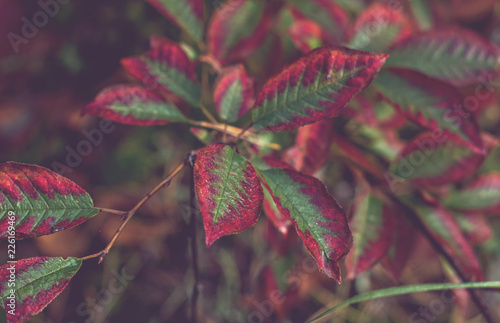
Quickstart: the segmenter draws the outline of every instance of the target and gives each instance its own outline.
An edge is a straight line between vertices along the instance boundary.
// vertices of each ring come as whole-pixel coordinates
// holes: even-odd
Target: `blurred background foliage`
[[[0,163],[12,160],[53,168],[54,161],[65,165],[69,147],[75,149],[85,137],[82,131],[98,130],[100,118],[81,116],[81,110],[103,87],[132,80],[119,64],[121,58],[142,53],[149,47],[149,35],[161,35],[176,41],[181,37],[179,30],[143,0],[72,1],[60,6],[59,11],[27,44],[21,44],[16,55],[6,35],[10,32],[21,33],[22,17],[31,17],[41,8],[35,0],[0,0]],[[193,282],[188,248],[186,207],[189,197],[189,175],[187,171],[168,188],[153,198],[129,224],[102,265],[88,260],[67,289],[41,314],[33,318],[32,322],[98,322],[185,322]],[[222,239],[208,250],[204,247],[201,220],[198,224],[201,279],[200,317],[206,322],[247,322],[266,299],[269,290],[286,288],[286,277],[294,277],[285,305],[269,321],[282,317],[291,322],[303,322],[316,311],[356,292],[391,286],[397,283],[377,267],[372,272],[338,286],[331,280],[311,268],[301,242],[290,235],[286,248],[280,248],[282,238],[262,216],[256,227],[237,236]],[[114,124],[114,131],[103,135],[102,143],[92,147],[91,153],[64,175],[77,183],[91,194],[96,206],[127,210],[193,149],[201,145],[185,126],[139,127]],[[101,214],[84,224],[65,232],[17,243],[17,257],[48,256],[83,256],[100,251],[113,235],[121,220],[115,215]],[[493,0],[438,0],[434,9],[443,25],[459,24],[475,30],[500,45],[500,6]],[[354,322],[400,322],[435,298],[436,294],[426,293],[372,302],[366,307],[352,307],[342,313],[344,320]],[[419,247],[403,275],[405,284],[447,280],[441,276],[441,262],[422,238]],[[333,161],[319,175],[344,207],[353,201],[353,175]],[[492,268],[500,267],[499,238],[494,237],[480,247],[483,255],[492,255],[486,263]],[[122,292],[114,294],[106,293],[117,271],[135,276]],[[337,0],[353,18],[370,2]],[[425,24],[427,15],[419,0],[404,4]],[[498,134],[499,115],[485,116],[480,122]],[[500,170],[500,150],[482,166],[488,170]],[[460,323],[461,313],[455,308],[448,318]],[[222,1],[207,1],[207,8],[212,9]],[[6,252],[0,254],[0,261],[5,262]],[[370,275],[377,275],[376,287]],[[265,52],[255,54],[267,59]]]

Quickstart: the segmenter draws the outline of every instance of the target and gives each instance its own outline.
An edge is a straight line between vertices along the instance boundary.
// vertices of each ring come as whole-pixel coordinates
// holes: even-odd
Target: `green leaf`
[[[344,301],[307,322],[311,323],[316,322],[336,311],[347,306],[369,300],[394,296],[416,293],[442,290],[463,289],[493,289],[500,288],[500,281],[490,281],[486,282],[477,282],[455,283],[444,283],[426,284],[403,286],[393,287],[372,291],[355,296]]]
[[[483,39],[476,34],[466,29],[455,28],[439,31],[433,30],[412,35],[395,46],[390,52],[390,57],[387,61],[387,66],[396,66],[416,69],[428,75],[459,86],[464,86],[476,83],[490,76],[497,76],[500,70],[500,50],[489,42]]]
[[[279,73],[268,80],[258,94],[252,116],[255,128],[272,131],[287,130],[328,118],[334,117],[340,114],[347,103],[370,83],[383,65],[387,55],[370,53],[338,47],[321,47],[311,52],[294,63],[286,67]]]
[[[492,172],[483,175],[472,182],[462,189],[453,191],[445,200],[444,204],[450,208],[466,211],[479,212],[483,212],[497,214],[500,212],[500,173],[496,172]]]
[[[160,95],[155,92],[140,86],[130,85],[116,85],[105,89],[89,104],[84,108],[83,113],[94,115],[114,121],[126,124],[135,125],[144,125],[148,126],[155,125],[162,125],[174,122],[187,122],[188,120],[178,109],[176,106],[168,102]]]
[[[258,172],[263,184],[270,193],[278,209],[284,217],[291,221],[295,229],[308,250],[318,263],[319,269],[329,277],[341,283],[341,274],[337,261],[348,253],[352,244],[352,236],[348,226],[347,219],[344,211],[330,195],[323,184],[315,178],[295,171],[291,169],[274,168]]]
[[[180,46],[174,43],[164,43],[146,52],[143,56],[125,58],[121,60],[122,65],[126,68],[129,73],[147,86],[165,94],[169,95],[173,94],[181,98],[193,106],[198,108],[201,97],[201,92],[194,65]]]
[[[480,150],[482,149],[482,142],[476,122],[473,114],[469,113],[463,114],[463,110],[457,109],[457,107],[462,107],[464,100],[461,94],[453,87],[445,83],[435,79],[430,78],[418,72],[412,70],[399,68],[390,68],[380,72],[373,83],[378,91],[390,101],[401,108],[406,114],[409,119],[418,124],[429,129],[434,130],[438,129],[445,130],[457,135],[473,144]]]
[[[175,22],[179,26],[185,30],[194,40],[198,42],[202,41],[204,28],[204,7],[203,0],[185,0],[181,1],[177,0],[148,0],[156,9],[168,18]]]
[[[10,323],[21,323],[40,312],[62,292],[79,269],[82,263],[81,259],[70,257],[66,259],[59,257],[55,258],[47,257],[34,257],[32,258],[22,259],[14,263],[8,263],[0,267],[0,295],[1,305],[5,310],[7,314],[7,321]],[[13,275],[16,279],[11,279]]]
[[[12,162],[0,164],[0,239],[10,238],[13,230],[17,239],[45,235],[68,229],[84,222],[98,213],[98,210],[94,208],[90,195],[77,185],[60,175],[43,167]]]

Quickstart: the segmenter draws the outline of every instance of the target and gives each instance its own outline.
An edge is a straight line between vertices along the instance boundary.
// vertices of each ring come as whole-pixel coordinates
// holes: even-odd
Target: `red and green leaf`
[[[84,190],[71,181],[58,174],[43,167],[12,162],[8,162],[0,165],[0,239],[5,240],[10,236],[9,226],[14,226],[16,239],[29,238],[50,234],[71,228],[84,222],[97,214],[98,210],[94,208],[92,199]],[[8,218],[14,213],[15,221]]]
[[[5,310],[7,317],[7,322],[12,323],[21,323],[26,321],[33,316],[40,312],[62,292],[79,269],[82,263],[81,259],[71,257],[66,259],[61,258],[41,257],[32,257],[34,258],[22,259],[14,263],[8,263],[0,267],[0,293],[1,305]],[[14,304],[15,308],[14,312],[9,312],[13,308],[8,304]],[[13,275],[16,279],[11,279]]]
[[[459,267],[464,270],[468,277],[478,281],[483,280],[483,274],[474,250],[462,232],[457,221],[450,212],[443,208],[438,206],[430,206],[424,205],[420,202],[411,200],[404,201],[414,210],[424,225],[430,233],[449,255],[453,257]]]
[[[400,216],[395,216],[396,228],[394,232],[395,237],[394,242],[389,249],[385,257],[381,263],[393,276],[398,282],[400,279],[403,271],[408,261],[411,256],[416,245],[417,232],[409,221],[405,218]]]
[[[239,59],[244,59],[262,45],[266,37],[271,26],[271,21],[265,2],[256,0],[232,0],[224,3],[215,11],[209,24],[207,34],[207,41],[210,52],[220,61],[225,63]]]
[[[435,79],[430,78],[418,72],[406,69],[396,68],[392,68],[381,71],[373,83],[377,89],[390,101],[401,108],[413,122],[432,130],[438,129],[442,129],[458,135],[465,140],[470,142],[480,150],[482,149],[482,142],[474,115],[466,111],[463,106],[464,100],[460,93],[453,87],[445,83]]]
[[[214,102],[221,118],[229,122],[235,122],[247,112],[248,112],[254,103],[255,91],[255,80],[246,71],[244,66],[240,64],[233,66],[224,68],[219,75],[214,86]]]
[[[333,134],[333,124],[331,120],[327,119],[299,128],[294,146],[286,150],[283,157],[285,162],[291,165],[296,170],[311,175],[320,169],[325,163],[328,157]]]
[[[348,46],[350,48],[361,49],[374,52],[382,52],[396,42],[410,35],[412,31],[409,21],[402,11],[402,6],[397,10],[379,3],[375,3],[363,11],[358,17],[353,28],[353,35]]]
[[[199,202],[205,229],[207,247],[219,238],[227,235],[239,233],[255,225],[261,212],[264,195],[257,175],[252,165],[231,147],[223,144],[215,144],[202,148],[198,153],[194,166],[194,178],[196,194]]]
[[[148,126],[157,125],[162,125],[174,122],[187,122],[187,118],[180,112],[176,106],[166,101],[162,96],[155,92],[147,89],[141,86],[133,85],[115,85],[101,91],[95,99],[83,109],[83,113],[97,116],[121,123],[133,125],[144,125]]]
[[[274,131],[291,129],[300,126],[339,115],[347,103],[370,83],[383,65],[387,55],[371,53],[338,47],[321,47],[311,52],[294,63],[286,67],[279,73],[267,81],[257,96],[256,103],[252,113],[255,128],[260,129]]]
[[[271,195],[266,188],[264,191],[264,195],[263,208],[266,215],[278,231],[285,236],[287,236],[291,225],[291,221],[284,217],[278,209]]]
[[[482,212],[496,214],[500,213],[500,173],[496,172],[486,174],[482,175],[462,189],[453,191],[446,199],[444,203],[447,207],[468,212]]]
[[[369,270],[384,257],[391,246],[395,238],[396,223],[395,221],[394,206],[389,203],[375,194],[370,192],[362,192],[356,199],[352,219],[351,217],[350,226],[354,239],[353,248],[346,258],[346,264],[348,272],[347,277],[349,279],[355,278],[361,273]]]
[[[458,223],[467,240],[474,244],[480,245],[486,242],[494,236],[492,226],[489,222],[485,215],[476,213],[466,214],[456,212],[452,212],[453,216],[454,216]]]
[[[450,183],[456,183],[476,172],[483,161],[485,157],[484,153],[479,153],[473,150],[456,136],[445,133],[439,136],[436,133],[426,132],[421,134],[408,143],[393,162],[390,168],[390,172],[399,178],[406,180],[411,180],[416,186],[438,186]]]
[[[148,2],[156,8],[162,14],[174,22],[185,31],[196,41],[201,41],[203,37],[204,23],[204,17],[203,0],[186,0],[182,1],[174,0],[148,0]]]
[[[259,172],[263,185],[270,193],[277,207],[284,216],[290,220],[308,250],[316,260],[321,271],[329,277],[341,283],[341,272],[337,261],[348,253],[352,244],[352,236],[349,229],[345,212],[329,194],[324,184],[315,178],[290,169],[273,168]]]
[[[428,75],[459,86],[464,86],[476,83],[483,78],[500,75],[500,49],[468,30],[459,28],[445,30],[439,31],[434,30],[415,34],[403,40],[392,48],[386,65],[411,68],[418,70]]]
[[[166,43],[166,44],[156,47],[145,53],[144,55],[137,57],[124,58],[121,62],[130,74],[149,87],[166,94],[173,94],[181,98],[193,106],[197,107],[201,98],[201,92],[193,64],[181,47],[174,43]]]
[[[320,26],[324,33],[327,44],[332,45],[338,45],[343,41],[348,29],[349,22],[349,18],[346,12],[338,5],[334,1],[328,0],[312,0],[308,1],[296,0],[289,0],[296,10],[293,10],[294,16],[298,19],[308,19],[314,21]]]
[[[312,21],[304,19],[301,19],[294,22],[293,23],[288,30],[288,34],[289,34],[293,42],[298,49],[304,53],[307,53],[314,49],[320,47],[323,43],[322,37],[323,33],[321,27],[316,23]]]

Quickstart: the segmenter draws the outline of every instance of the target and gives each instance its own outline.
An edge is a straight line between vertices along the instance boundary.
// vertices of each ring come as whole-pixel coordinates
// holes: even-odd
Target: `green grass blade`
[[[468,289],[493,288],[500,288],[500,281],[491,281],[487,282],[478,282],[456,283],[445,283],[425,284],[393,287],[389,288],[372,291],[355,296],[345,301],[344,301],[309,321],[309,323],[315,322],[322,318],[323,318],[337,310],[359,302],[375,299],[406,294],[422,292],[442,290],[459,289],[463,288]]]

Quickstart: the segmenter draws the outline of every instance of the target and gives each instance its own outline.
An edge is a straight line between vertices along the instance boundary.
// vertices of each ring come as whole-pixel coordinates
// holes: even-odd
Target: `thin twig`
[[[200,106],[200,108],[204,115],[208,118],[210,122],[214,123],[218,123],[214,116],[211,114],[205,106],[205,105],[201,103]]]
[[[99,257],[100,256],[103,254],[103,251],[100,251],[100,252],[90,255],[86,256],[82,258],[79,259],[84,260],[85,260]]]
[[[197,234],[196,221],[194,183],[193,176],[191,176],[190,183],[190,225],[190,237],[191,251],[194,280],[191,302],[191,314],[192,322],[195,323],[197,322],[197,306],[199,291],[199,268],[198,261],[197,238]]]
[[[270,148],[274,150],[281,150],[281,145],[274,143],[270,143],[259,138],[252,133],[250,133],[243,135],[243,132],[248,130],[227,125],[215,123],[215,124],[203,121],[197,121],[191,120],[190,123],[192,125],[205,128],[216,130],[222,133],[226,133],[238,139],[238,135],[241,135],[241,139],[243,139],[249,142],[256,144],[260,146],[264,146]]]
[[[161,189],[168,186],[171,182],[174,177],[181,171],[186,164],[188,160],[184,160],[176,169],[159,184],[154,188],[133,208],[124,215],[123,221],[113,237],[104,250],[103,250],[98,262],[101,263],[106,255],[107,255],[125,226],[128,222],[141,206],[145,204],[151,197]]]
[[[106,208],[99,208],[97,207],[96,209],[102,212],[104,212],[114,214],[120,215],[122,216],[128,212],[122,211]]]

